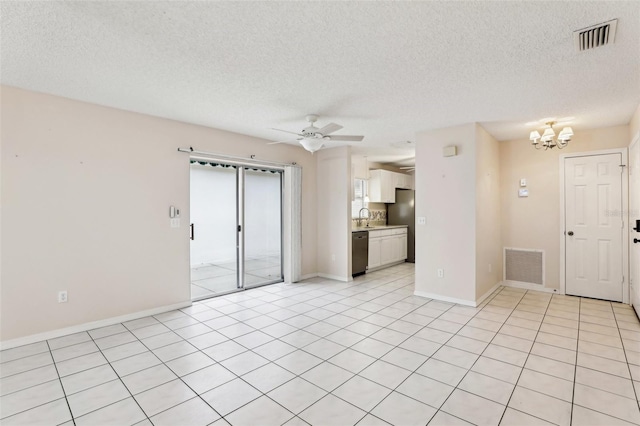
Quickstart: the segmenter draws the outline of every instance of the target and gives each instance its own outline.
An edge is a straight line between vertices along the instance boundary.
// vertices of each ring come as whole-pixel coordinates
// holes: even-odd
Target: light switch
[[[522,187],[526,187],[527,185],[527,180],[525,178],[521,178],[523,179],[520,179],[520,186]]]
[[[420,225],[425,225],[426,223],[426,218],[424,217],[418,217],[417,219],[417,223]]]

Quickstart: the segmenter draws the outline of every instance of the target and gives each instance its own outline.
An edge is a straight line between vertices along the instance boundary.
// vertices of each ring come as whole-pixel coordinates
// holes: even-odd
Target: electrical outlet
[[[59,291],[58,296],[58,303],[66,303],[68,300],[68,295],[66,290],[64,291]]]
[[[170,227],[173,228],[179,228],[180,226],[180,219],[178,218],[174,218],[170,219]]]
[[[426,223],[426,218],[424,217],[418,217],[417,219],[417,223],[420,225],[425,225]]]
[[[437,273],[438,278],[443,278],[444,276],[444,271],[443,269],[439,269],[438,268]]]

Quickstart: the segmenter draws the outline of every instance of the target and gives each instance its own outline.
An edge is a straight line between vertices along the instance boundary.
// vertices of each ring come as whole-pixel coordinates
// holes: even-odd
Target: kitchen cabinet
[[[368,264],[367,266],[369,270],[377,268],[381,265],[381,239],[379,238],[371,239],[371,231],[369,237],[368,260]]]
[[[369,180],[369,202],[391,203],[395,203],[395,188],[408,189],[413,189],[413,177],[410,175],[383,170],[371,170]]]
[[[407,228],[398,228],[375,230],[369,230],[369,237],[368,270],[371,271],[405,261],[407,257]]]

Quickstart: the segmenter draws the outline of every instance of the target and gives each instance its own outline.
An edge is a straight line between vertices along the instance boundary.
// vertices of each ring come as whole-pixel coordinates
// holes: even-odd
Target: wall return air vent
[[[513,282],[539,285],[544,286],[544,250],[508,248],[504,247],[504,280]]]
[[[579,51],[583,51],[592,49],[614,43],[615,39],[617,23],[617,18],[606,22],[588,27],[580,30],[574,31],[574,38],[576,49]]]

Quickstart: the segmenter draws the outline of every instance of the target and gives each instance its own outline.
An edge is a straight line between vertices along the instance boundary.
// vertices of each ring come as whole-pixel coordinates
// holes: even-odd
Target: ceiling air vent
[[[577,51],[583,51],[606,45],[614,42],[615,38],[617,23],[617,19],[616,19],[585,28],[580,30],[574,31],[574,38]]]

